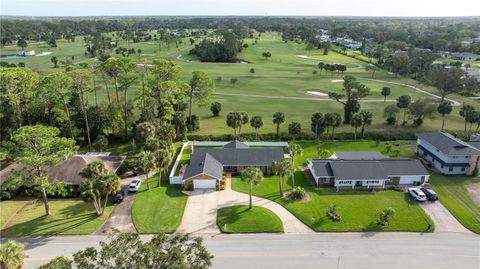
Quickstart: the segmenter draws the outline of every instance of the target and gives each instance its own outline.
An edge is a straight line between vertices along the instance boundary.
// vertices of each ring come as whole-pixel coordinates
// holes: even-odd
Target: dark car
[[[421,191],[424,193],[428,200],[433,201],[438,200],[438,196],[436,192],[430,189],[425,188],[421,188]]]
[[[126,195],[127,194],[126,190],[123,189],[115,193],[114,198],[114,203],[121,203]]]

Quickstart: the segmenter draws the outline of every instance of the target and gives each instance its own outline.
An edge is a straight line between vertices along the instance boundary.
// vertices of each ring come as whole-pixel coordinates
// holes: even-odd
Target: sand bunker
[[[336,83],[343,82],[345,81],[343,79],[339,79],[337,80],[331,80],[332,83]]]
[[[41,53],[40,53],[34,56],[45,56],[50,54],[53,52],[43,52]]]
[[[307,91],[307,94],[309,94],[317,96],[327,97],[329,95],[327,94],[322,92],[314,91]]]

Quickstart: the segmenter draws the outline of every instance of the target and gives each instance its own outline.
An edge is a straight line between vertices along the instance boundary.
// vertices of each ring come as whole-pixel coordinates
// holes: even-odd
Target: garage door
[[[412,185],[415,183],[413,182],[419,182],[421,181],[421,177],[419,176],[402,176],[401,178],[400,176],[399,184]]]
[[[214,179],[206,179],[204,180],[194,180],[194,189],[215,189],[216,187],[216,180]]]

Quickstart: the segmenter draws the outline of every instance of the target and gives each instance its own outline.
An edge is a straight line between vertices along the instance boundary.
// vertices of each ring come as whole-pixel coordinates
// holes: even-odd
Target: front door
[[[363,186],[362,181],[356,181],[356,182],[355,186],[358,187],[362,186],[362,184]]]

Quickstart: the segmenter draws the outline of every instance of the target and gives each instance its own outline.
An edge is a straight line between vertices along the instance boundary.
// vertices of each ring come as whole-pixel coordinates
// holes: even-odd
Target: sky
[[[45,16],[99,16],[108,15],[112,16],[125,15],[194,15],[198,16],[217,15],[259,15],[280,16],[284,15],[311,16],[438,16],[480,16],[480,0],[459,0],[453,1],[437,0],[316,0],[175,0],[35,0],[0,0],[0,15]]]

